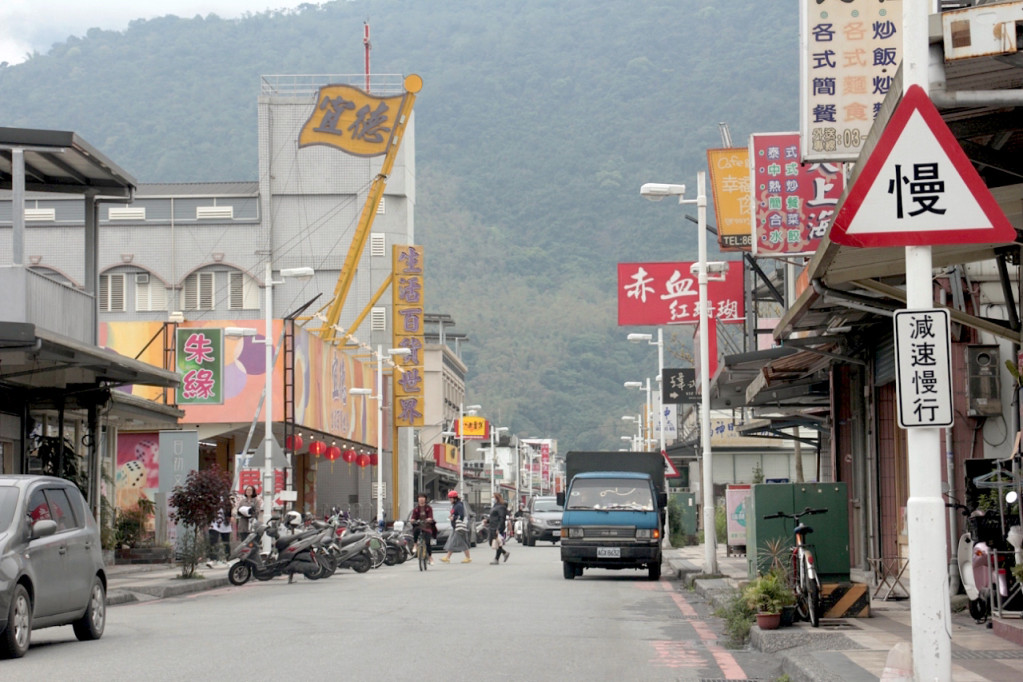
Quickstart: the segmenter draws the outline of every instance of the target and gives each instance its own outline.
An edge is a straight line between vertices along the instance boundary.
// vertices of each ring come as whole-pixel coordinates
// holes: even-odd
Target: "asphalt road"
[[[0,662],[0,676],[6,681],[47,679],[114,680],[324,679],[340,675],[340,679],[507,680],[625,680],[774,679],[779,673],[767,656],[754,652],[730,652],[716,644],[721,621],[710,616],[710,606],[675,580],[647,581],[645,572],[593,570],[572,581],[563,580],[558,548],[546,543],[531,548],[509,543],[510,561],[492,567],[492,551],[474,551],[472,564],[460,565],[460,555],[421,574],[413,561],[359,575],[345,569],[329,579],[314,582],[299,578],[290,586],[284,578],[110,608],[105,636],[97,642],[76,642],[70,626],[36,631],[26,658]]]

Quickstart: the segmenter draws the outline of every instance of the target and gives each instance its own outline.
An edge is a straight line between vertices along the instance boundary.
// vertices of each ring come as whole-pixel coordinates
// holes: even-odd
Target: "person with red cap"
[[[440,560],[445,563],[449,563],[453,552],[464,551],[465,557],[461,563],[467,563],[471,562],[465,507],[457,492],[453,490],[448,493],[448,498],[453,502],[450,514],[451,531],[444,548],[447,554]]]

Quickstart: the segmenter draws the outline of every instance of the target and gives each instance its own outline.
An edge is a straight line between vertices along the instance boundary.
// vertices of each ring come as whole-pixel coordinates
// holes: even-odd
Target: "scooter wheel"
[[[353,558],[350,563],[353,570],[358,573],[365,573],[369,571],[372,566],[370,559],[366,554],[362,553]]]
[[[239,561],[232,565],[229,570],[228,577],[230,583],[237,586],[242,585],[249,581],[252,575],[252,566],[246,561]]]

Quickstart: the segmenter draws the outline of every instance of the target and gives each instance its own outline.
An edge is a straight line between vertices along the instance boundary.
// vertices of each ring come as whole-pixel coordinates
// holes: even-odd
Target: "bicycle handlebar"
[[[806,506],[803,511],[786,514],[783,511],[779,511],[773,514],[763,516],[762,519],[786,518],[790,518],[797,521],[804,515],[812,515],[825,513],[829,512],[827,508],[820,508],[814,509]]]

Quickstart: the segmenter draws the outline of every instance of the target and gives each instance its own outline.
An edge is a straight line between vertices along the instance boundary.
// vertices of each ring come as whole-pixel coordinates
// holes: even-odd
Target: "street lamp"
[[[491,428],[491,450],[490,473],[490,490],[491,500],[493,499],[495,488],[495,467],[496,451],[495,442],[497,438],[497,434],[503,431],[507,431],[509,427],[499,427],[495,428]]]
[[[678,196],[679,205],[696,205],[698,214],[698,260],[700,347],[701,403],[701,448],[703,455],[703,481],[705,574],[717,574],[714,494],[713,489],[713,473],[709,407],[710,403],[709,346],[707,279],[708,265],[707,260],[705,172],[700,171],[697,176],[697,197],[694,201],[684,199],[685,185],[648,183],[641,186],[640,194],[656,202],[667,196]]]
[[[632,333],[627,336],[627,340],[631,342],[641,342],[645,341],[650,345],[658,346],[658,363],[657,382],[662,381],[664,359],[664,346],[662,330],[658,329],[656,342],[652,341],[652,335],[645,333]],[[661,402],[660,391],[658,391],[658,416],[659,438],[659,448],[662,454],[666,456],[665,437],[664,411]],[[651,409],[650,389],[648,380],[647,388],[648,392],[648,410]],[[684,194],[684,186],[681,186],[681,190]]]
[[[637,435],[634,440],[633,451],[639,451],[641,443],[643,439],[642,432],[642,420],[640,416],[625,415],[620,418],[624,421],[635,422],[637,427]]]
[[[264,413],[265,419],[263,487],[263,522],[267,523],[272,514],[274,486],[273,455],[275,451],[280,449],[274,437],[272,428],[273,422],[272,410],[273,404],[273,374],[274,360],[272,335],[273,329],[273,286],[285,283],[281,281],[274,281],[272,275],[272,265],[269,256],[265,264],[265,329],[263,343],[265,347],[265,360]],[[291,278],[307,279],[315,275],[312,267],[283,268],[278,272],[282,278]],[[255,330],[227,326],[224,333],[229,336],[255,336]]]
[[[382,345],[378,345],[376,353],[377,363],[376,392],[375,396],[370,388],[352,388],[349,392],[354,395],[364,395],[377,401],[378,414],[377,419],[377,519],[378,527],[382,527],[384,523],[383,498],[383,477],[382,473],[383,465],[383,414],[384,406],[383,383],[383,367],[385,356]],[[387,352],[388,359],[394,356],[407,356],[411,354],[411,350],[407,348],[389,348]],[[392,472],[392,478],[396,476],[398,472]]]
[[[652,409],[650,380],[648,377],[645,383],[636,381],[630,381],[624,382],[624,387],[627,388],[646,390],[646,418],[644,419],[647,437],[643,440],[643,451],[647,451],[649,446],[653,439],[650,435],[653,427],[653,422],[651,413]],[[661,430],[663,440],[663,427]],[[663,452],[663,442],[661,448]]]

